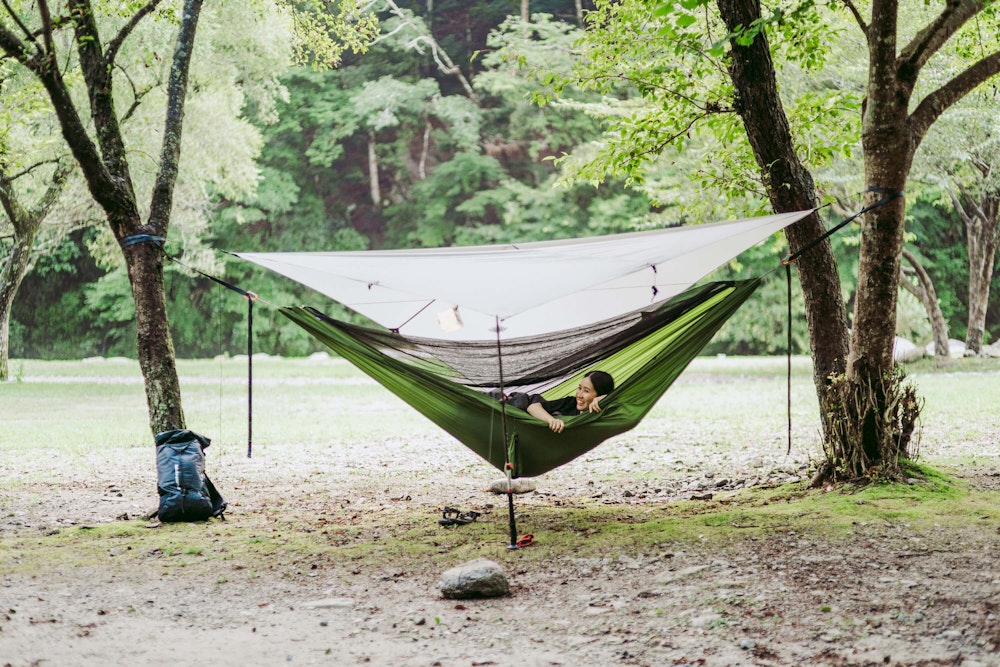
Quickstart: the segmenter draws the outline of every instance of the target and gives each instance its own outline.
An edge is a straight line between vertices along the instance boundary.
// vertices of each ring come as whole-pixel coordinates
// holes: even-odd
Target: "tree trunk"
[[[128,273],[135,305],[138,361],[144,377],[148,410],[154,434],[167,430],[186,428],[176,368],[175,355],[169,330],[164,331],[165,324],[168,320],[165,299],[163,268],[163,253],[159,247],[150,243],[139,243],[123,249],[128,267]]]
[[[13,227],[13,244],[9,256],[0,268],[0,381],[9,380],[9,344],[10,316],[14,299],[30,266],[34,240],[38,229],[48,212],[63,190],[70,169],[57,164],[47,190],[31,210],[25,209],[15,192],[12,179],[0,167],[0,203]]]
[[[917,70],[898,67],[896,42],[897,20],[894,2],[875,2],[866,34],[869,52],[868,94],[862,112],[862,141],[866,183],[865,204],[875,207],[862,218],[857,287],[854,306],[852,335],[843,392],[846,402],[851,404],[842,438],[848,473],[856,476],[869,475],[875,470],[892,477],[899,476],[899,457],[908,455],[907,447],[920,409],[913,388],[902,386],[902,376],[893,360],[901,255],[904,237],[905,202],[903,192],[919,137],[912,133],[907,110]]]
[[[901,285],[909,292],[918,298],[924,307],[931,325],[935,349],[935,358],[940,359],[947,358],[949,354],[949,341],[948,326],[941,310],[934,286],[930,276],[926,271],[915,255],[904,247],[902,255],[911,266],[917,278],[916,285],[905,276],[905,271],[900,277]]]
[[[748,47],[732,42],[730,73],[736,92],[736,109],[742,119],[772,206],[779,213],[816,208],[815,188],[811,175],[797,156],[786,116],[777,89],[775,72],[766,35],[762,32]],[[817,391],[825,441],[829,436],[828,419],[834,397],[830,392],[830,377],[843,374],[848,350],[847,321],[836,263],[830,242],[825,240],[803,254],[797,262],[798,274],[803,290],[813,363],[813,379]],[[737,31],[740,26],[747,26],[760,17],[759,0],[717,0],[721,15],[730,31]],[[824,234],[825,230],[816,213],[786,229],[790,250],[796,252]]]
[[[6,261],[0,269],[0,382],[9,380],[9,329],[11,308],[15,297],[28,268],[30,255],[36,230],[32,229],[26,235],[15,234],[12,248]]]
[[[422,140],[422,147],[418,165],[418,176],[419,180],[426,180],[427,176],[426,171],[426,164],[429,151],[429,143],[432,127],[429,117],[425,121],[425,125]]]
[[[526,23],[530,20],[530,0],[521,0],[520,7],[520,12],[521,20]]]
[[[370,187],[370,192],[373,204],[376,209],[380,207],[382,199],[380,189],[378,162],[376,152],[376,145],[374,132],[369,132],[368,143],[368,167]]]
[[[959,196],[949,187],[949,192],[956,210],[960,216],[966,229],[969,266],[968,324],[966,338],[966,354],[978,355],[982,353],[983,342],[990,289],[998,244],[1000,240],[1000,197],[990,194],[984,196],[977,205],[965,191]]]

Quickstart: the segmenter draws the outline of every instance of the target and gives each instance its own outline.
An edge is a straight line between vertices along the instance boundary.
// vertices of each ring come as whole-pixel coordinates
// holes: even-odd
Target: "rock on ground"
[[[456,599],[462,599],[482,597],[496,597],[508,595],[510,591],[509,583],[500,565],[490,559],[477,559],[448,570],[443,573],[438,587],[445,598]]]

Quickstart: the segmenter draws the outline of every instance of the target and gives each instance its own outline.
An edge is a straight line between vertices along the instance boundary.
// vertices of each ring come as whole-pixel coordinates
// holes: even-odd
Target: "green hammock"
[[[279,311],[502,471],[509,460],[513,477],[536,476],[567,463],[603,442],[636,426],[691,361],[760,284],[759,278],[745,281],[714,282],[691,289],[660,304],[601,323],[560,332],[496,342],[448,342],[411,337],[337,321],[307,307],[284,307]],[[614,376],[616,387],[601,403],[602,411],[563,418],[567,427],[562,433],[553,433],[546,424],[522,410],[488,396],[488,389],[536,391],[549,399],[571,395],[585,372],[602,369]]]

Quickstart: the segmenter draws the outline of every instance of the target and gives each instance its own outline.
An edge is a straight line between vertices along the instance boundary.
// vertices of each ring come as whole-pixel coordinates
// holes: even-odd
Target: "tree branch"
[[[34,69],[28,64],[37,57],[37,52],[35,58],[30,58],[27,46],[17,36],[2,25],[0,25],[0,48],[7,57],[15,60],[32,69]],[[32,42],[36,47],[39,53],[41,50],[32,38]]]
[[[152,85],[141,90],[136,87],[135,83],[125,68],[115,65],[115,67],[121,71],[126,80],[129,84],[133,95],[133,99],[129,107],[121,116],[119,123],[123,125],[128,121],[139,107],[144,96],[153,90],[156,86]]]
[[[7,0],[2,0],[3,5],[11,19],[13,20],[22,31],[27,39],[38,47],[37,42],[33,34],[25,25],[11,6]],[[16,36],[9,32],[11,38],[19,42]],[[7,32],[5,27],[0,26],[0,31]]]
[[[58,200],[64,189],[66,181],[73,169],[70,165],[57,161],[57,165],[51,177],[46,191],[38,201],[29,214],[34,220],[41,220],[46,217],[50,209]]]
[[[38,0],[38,7],[42,25],[41,33],[48,57],[55,63],[55,47],[52,35],[53,25],[47,1],[45,0]]]
[[[82,71],[90,97],[93,112],[95,104],[95,92],[102,91],[110,88],[110,75],[104,65],[100,39],[95,17],[89,0],[69,0],[70,13],[73,19],[74,35]]]
[[[129,21],[107,45],[105,50],[104,59],[106,67],[110,67],[114,62],[117,54],[124,42],[143,18],[157,9],[163,0],[150,0],[147,4],[142,7]]]
[[[417,32],[418,36],[407,44],[405,48],[411,48],[422,54],[419,44],[425,42],[429,45],[436,64],[443,73],[456,76],[470,100],[478,100],[476,93],[460,68],[455,65],[448,55],[440,46],[432,35],[421,35],[410,19],[400,8],[394,0],[386,0],[386,4],[394,15]]]
[[[914,37],[901,51],[897,59],[897,63],[901,78],[911,84],[916,81],[917,75],[926,63],[968,20],[982,10],[983,3],[976,0],[949,0],[939,16],[930,24],[918,32]]]
[[[909,120],[910,131],[914,147],[918,146],[928,130],[944,111],[981,84],[1000,72],[1000,51],[996,51],[978,61],[924,98],[911,114]]]
[[[911,266],[917,280],[916,284],[910,281],[902,264],[900,266],[900,283],[902,287],[919,299],[924,307],[931,326],[935,345],[935,357],[947,357],[949,353],[948,328],[939,304],[932,279],[913,252],[903,246],[901,250],[902,256]]]
[[[116,192],[115,184],[104,164],[100,153],[90,137],[58,67],[47,67],[44,59],[45,53],[39,46],[37,55],[30,57],[22,42],[6,28],[0,25],[0,47],[11,57],[21,63],[33,73],[46,89],[59,122],[64,137],[78,163],[82,166],[93,196],[100,201],[100,196],[111,197]],[[86,0],[71,0],[70,13],[74,18],[74,25],[78,23],[79,10],[90,11]]]
[[[896,75],[895,61],[897,44],[898,22],[898,0],[876,0],[872,5],[871,20],[866,34],[869,54],[869,90],[873,83],[893,80]]]
[[[21,206],[12,188],[12,180],[5,172],[2,165],[0,165],[0,205],[13,226],[15,238],[23,233],[21,226],[26,216],[24,210]]]
[[[117,116],[113,91],[112,71],[105,64],[97,23],[90,0],[67,0],[73,20],[78,55],[90,102],[90,115],[93,122],[101,155],[100,163],[113,182],[114,188],[100,196],[92,188],[92,193],[97,201],[104,206],[112,197],[124,208],[134,208],[135,198],[125,146]],[[83,172],[88,173],[88,164],[80,161]]]
[[[57,164],[61,161],[57,158],[45,160],[35,163],[23,170],[12,175],[6,175],[2,173],[2,167],[0,167],[0,178],[5,178],[11,182],[12,182],[29,174],[36,169],[49,164]]]
[[[852,15],[864,34],[867,35],[869,27],[852,1],[853,0],[842,0],[843,3]]]
[[[159,169],[152,196],[149,223],[154,230],[165,236],[170,214],[180,155],[184,113],[184,107],[188,84],[188,74],[193,53],[196,31],[203,0],[185,0],[181,24],[175,47],[168,84],[168,99]]]

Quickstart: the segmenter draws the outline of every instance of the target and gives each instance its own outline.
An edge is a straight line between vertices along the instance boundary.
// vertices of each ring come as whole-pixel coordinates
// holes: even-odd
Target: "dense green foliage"
[[[200,246],[219,250],[213,274],[263,297],[254,309],[254,349],[275,354],[300,355],[317,348],[271,306],[309,302],[332,311],[327,300],[222,252],[246,250],[322,250],[459,245],[609,233],[656,224],[703,221],[720,210],[719,175],[736,164],[725,157],[738,150],[728,116],[710,137],[696,137],[640,184],[611,180],[599,186],[560,183],[560,158],[573,152],[579,164],[600,147],[604,94],[626,99],[640,91],[622,82],[562,89],[560,104],[536,105],[554,76],[574,68],[579,27],[574,2],[553,0],[532,2],[533,22],[528,26],[508,16],[518,13],[519,3],[440,1],[434,3],[398,2],[399,11],[379,15],[382,35],[363,55],[346,54],[338,69],[292,68],[280,78],[288,94],[271,109],[258,109],[250,98],[245,114],[263,136],[257,188],[249,194],[219,187],[209,193],[216,202],[196,243],[186,235],[168,238],[167,253],[204,270]],[[68,236],[55,253],[40,257],[13,308],[11,357],[134,356],[133,316],[125,276],[90,257],[89,249],[101,247],[93,231]],[[169,314],[178,357],[205,357],[246,351],[247,303],[241,296],[175,263],[167,271]],[[722,274],[741,277],[772,272],[750,307],[742,309],[715,339],[709,353],[773,353],[785,350],[786,305],[782,239],[745,254]],[[912,205],[914,243],[935,281],[954,338],[964,332],[967,270],[963,232],[950,213],[926,199]],[[853,291],[855,250],[850,228],[835,239],[847,298]],[[796,353],[808,347],[797,284],[793,293],[793,339]],[[987,343],[1000,335],[1000,291],[995,290],[987,323]],[[820,136],[810,150],[825,151],[840,134]],[[727,148],[711,166],[703,159],[708,151]],[[458,71],[440,65],[439,53],[446,54]]]

